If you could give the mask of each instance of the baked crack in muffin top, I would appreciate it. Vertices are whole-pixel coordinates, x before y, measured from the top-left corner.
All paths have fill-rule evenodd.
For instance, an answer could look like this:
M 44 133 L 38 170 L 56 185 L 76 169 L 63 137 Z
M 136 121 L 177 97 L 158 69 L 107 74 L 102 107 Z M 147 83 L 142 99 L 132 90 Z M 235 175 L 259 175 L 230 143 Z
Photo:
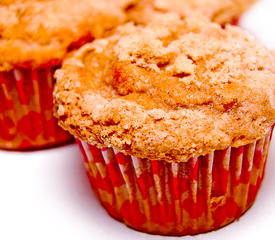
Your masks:
M 191 158 L 210 153 L 215 150 L 224 149 L 230 146 L 237 147 L 250 143 L 266 135 L 275 121 L 275 64 L 271 53 L 253 37 L 237 27 L 228 26 L 224 29 L 215 23 L 203 22 L 190 18 L 183 20 L 175 14 L 170 14 L 158 25 L 151 24 L 145 27 L 128 24 L 119 27 L 113 35 L 87 44 L 64 61 L 62 68 L 56 72 L 57 83 L 54 94 L 55 114 L 61 126 L 80 139 L 101 147 L 112 147 L 119 151 L 137 157 L 170 161 L 186 161 Z
M 103 0 L 99 1 L 95 0 L 0 0 L 0 71 L 8 70 L 14 67 L 22 66 L 35 67 L 54 59 L 61 60 L 69 48 L 76 42 L 84 38 L 89 39 L 102 37 L 107 31 L 122 23 L 126 20 L 126 10 L 133 2 L 133 0 Z

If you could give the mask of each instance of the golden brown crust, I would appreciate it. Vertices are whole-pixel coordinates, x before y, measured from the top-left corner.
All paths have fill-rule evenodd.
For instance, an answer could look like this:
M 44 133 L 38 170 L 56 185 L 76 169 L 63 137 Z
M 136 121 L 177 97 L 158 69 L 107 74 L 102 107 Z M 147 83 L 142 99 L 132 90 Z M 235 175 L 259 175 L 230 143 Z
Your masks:
M 236 147 L 250 143 L 266 135 L 275 120 L 275 75 L 272 71 L 275 67 L 273 58 L 269 51 L 252 37 L 238 28 L 229 26 L 223 29 L 218 25 L 190 19 L 181 22 L 177 15 L 170 14 L 161 26 L 154 25 L 143 27 L 129 24 L 119 27 L 116 33 L 108 38 L 97 40 L 83 47 L 64 62 L 62 69 L 56 72 L 57 84 L 54 95 L 55 113 L 60 125 L 77 137 L 102 147 L 110 146 L 118 150 L 137 157 L 170 161 L 185 161 L 192 157 L 206 154 L 218 149 L 224 149 L 230 146 Z
M 139 4 L 135 5 L 129 13 L 130 19 L 136 22 L 142 23 L 146 23 L 151 22 L 155 15 L 161 15 L 166 12 L 175 12 L 185 17 L 188 17 L 196 15 L 200 18 L 204 17 L 214 22 L 221 24 L 231 23 L 239 19 L 240 15 L 244 12 L 256 2 L 256 0 L 140 0 Z
M 27 66 L 36 67 L 49 61 L 55 59 L 62 59 L 67 51 L 68 47 L 73 43 L 84 37 L 90 38 L 95 38 L 102 37 L 105 31 L 109 30 L 121 23 L 126 19 L 124 10 L 134 0 L 103 0 L 99 1 L 95 0 L 0 0 L 0 70 L 8 70 L 14 66 Z

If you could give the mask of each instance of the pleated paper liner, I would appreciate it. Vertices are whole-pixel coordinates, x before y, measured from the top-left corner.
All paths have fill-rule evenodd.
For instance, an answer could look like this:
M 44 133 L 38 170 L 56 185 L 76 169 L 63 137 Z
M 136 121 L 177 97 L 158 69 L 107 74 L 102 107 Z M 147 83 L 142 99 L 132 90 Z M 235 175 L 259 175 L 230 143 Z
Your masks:
M 52 94 L 54 81 L 53 77 L 54 67 L 46 67 L 34 70 L 23 69 L 19 70 L 13 70 L 6 72 L 0 72 L 0 148 L 7 149 L 29 149 L 46 147 L 63 143 L 71 139 L 71 136 L 59 127 L 58 128 L 57 122 L 53 116 L 53 99 Z
M 100 149 L 84 142 L 77 141 L 84 158 L 86 168 L 91 185 L 102 205 L 112 217 L 137 230 L 153 234 L 170 235 L 185 235 L 201 233 L 220 228 L 239 218 L 254 202 L 264 176 L 264 171 L 271 139 L 272 130 L 269 135 L 253 143 L 237 148 L 230 147 L 222 151 L 215 151 L 210 154 L 191 159 L 184 163 L 170 163 L 163 161 L 152 161 L 128 156 L 109 148 Z
M 53 87 L 55 82 L 53 75 L 55 69 L 61 65 L 61 60 L 53 59 L 48 62 L 40 66 L 36 69 L 32 69 L 32 66 L 30 62 L 21 63 L 20 68 L 4 72 L 0 72 L 0 148 L 16 150 L 33 149 L 47 147 L 61 144 L 72 139 L 70 135 L 59 127 L 53 115 Z M 67 52 L 77 49 L 87 42 L 91 42 L 94 38 L 88 34 L 73 42 L 67 47 Z

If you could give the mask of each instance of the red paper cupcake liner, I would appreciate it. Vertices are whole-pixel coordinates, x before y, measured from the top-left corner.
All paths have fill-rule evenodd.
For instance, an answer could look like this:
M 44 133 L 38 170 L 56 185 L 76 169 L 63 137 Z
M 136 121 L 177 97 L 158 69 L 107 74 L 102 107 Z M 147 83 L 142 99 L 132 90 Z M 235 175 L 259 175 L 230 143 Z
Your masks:
M 77 141 L 84 158 L 86 168 L 90 182 L 99 200 L 110 215 L 120 221 L 137 230 L 153 234 L 170 235 L 184 235 L 195 234 L 217 229 L 239 218 L 254 202 L 264 176 L 264 171 L 272 134 L 272 129 L 269 135 L 253 143 L 237 148 L 230 147 L 224 151 L 219 150 L 207 155 L 191 159 L 187 162 L 181 163 L 170 163 L 163 161 L 154 161 L 128 156 L 109 148 L 100 149 L 84 142 Z
M 53 116 L 53 96 L 52 98 L 54 80 L 53 77 L 54 67 L 46 67 L 35 70 L 23 69 L 12 70 L 4 72 L 0 72 L 0 148 L 17 150 L 24 149 L 31 149 L 51 146 L 63 143 L 71 139 L 71 136 L 59 127 L 58 128 L 57 122 Z

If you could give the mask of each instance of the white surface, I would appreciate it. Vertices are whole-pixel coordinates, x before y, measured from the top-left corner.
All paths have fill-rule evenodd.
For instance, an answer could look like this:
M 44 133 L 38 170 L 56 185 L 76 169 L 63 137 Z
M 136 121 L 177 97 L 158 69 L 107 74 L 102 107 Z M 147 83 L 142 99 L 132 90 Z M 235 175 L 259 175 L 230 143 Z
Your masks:
M 275 32 L 274 27 L 275 29 L 275 0 L 259 0 L 252 9 L 249 10 L 242 18 L 240 22 L 240 25 L 255 36 L 259 40 L 265 44 L 265 45 L 271 49 L 275 49 Z
M 48 150 L 23 153 L 0 151 L 0 239 L 7 240 L 27 239 L 32 240 L 54 239 L 79 240 L 107 239 L 118 240 L 135 240 L 180 239 L 176 237 L 164 237 L 148 235 L 134 231 L 109 217 L 97 201 L 89 185 L 78 149 L 74 144 Z M 188 236 L 182 239 L 202 240 L 207 239 L 227 240 L 260 239 L 274 239 L 275 229 L 275 141 L 273 141 L 267 166 L 265 179 L 255 204 L 239 221 L 217 231 L 192 237 Z M 275 0 L 267 0 L 260 3 L 243 18 L 241 25 L 255 34 L 270 47 L 275 45 L 274 29 L 271 25 L 275 23 Z

